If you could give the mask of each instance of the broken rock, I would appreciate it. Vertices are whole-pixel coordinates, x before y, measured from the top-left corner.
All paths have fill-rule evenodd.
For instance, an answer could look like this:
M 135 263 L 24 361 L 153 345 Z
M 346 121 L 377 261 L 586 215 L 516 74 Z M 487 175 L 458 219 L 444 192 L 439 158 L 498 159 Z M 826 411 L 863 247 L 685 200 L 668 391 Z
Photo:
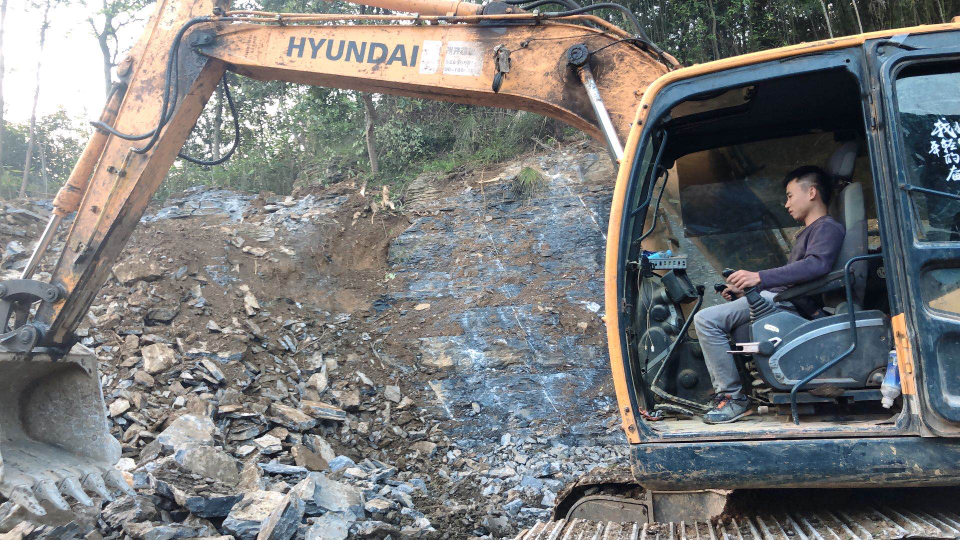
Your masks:
M 271 420 L 291 430 L 300 432 L 309 430 L 317 425 L 317 420 L 301 411 L 292 407 L 287 406 L 280 403 L 272 403 L 269 408 L 268 412 Z
M 174 365 L 176 358 L 175 353 L 171 347 L 161 343 L 156 343 L 144 347 L 141 351 L 144 362 L 144 368 L 148 374 L 154 375 L 165 371 Z
M 144 523 L 123 523 L 123 529 L 126 533 L 136 540 L 174 540 L 203 537 L 216 534 L 216 530 L 207 525 L 190 525 L 179 523 L 142 522 Z
M 116 417 L 121 415 L 129 410 L 131 406 L 130 402 L 126 399 L 120 398 L 111 403 L 109 407 L 109 413 L 111 417 Z
M 269 455 L 278 453 L 282 451 L 282 444 L 281 440 L 273 435 L 268 434 L 254 440 L 254 441 L 260 448 L 262 454 Z
M 271 511 L 262 524 L 257 540 L 289 540 L 297 531 L 304 514 L 304 502 L 293 493 L 288 493 L 281 501 L 279 505 Z
M 175 454 L 174 459 L 184 469 L 197 475 L 229 485 L 238 485 L 240 478 L 238 467 L 238 462 L 220 449 L 208 446 L 196 446 L 183 449 Z
M 309 435 L 305 435 L 303 441 L 306 446 L 314 452 L 318 454 L 328 463 L 336 458 L 336 454 L 330 444 L 320 436 L 311 434 Z
M 328 387 L 328 378 L 326 372 L 326 367 L 324 364 L 321 368 L 320 372 L 312 374 L 307 382 L 308 386 L 316 390 L 318 394 L 322 394 Z
M 305 400 L 301 400 L 301 407 L 304 412 L 315 419 L 320 420 L 329 420 L 343 422 L 346 418 L 346 412 L 343 410 L 332 405 L 320 402 Z M 357 396 L 357 405 L 359 405 L 359 393 Z
M 157 437 L 157 442 L 166 450 L 174 452 L 191 446 L 211 446 L 213 442 L 213 436 L 217 428 L 209 418 L 187 414 L 179 417 Z
M 223 523 L 223 531 L 234 536 L 239 540 L 255 540 L 262 528 L 263 523 L 277 507 L 281 505 L 284 499 L 284 495 L 270 491 L 258 491 L 247 493 L 240 502 L 235 505 Z
M 308 448 L 304 445 L 297 445 L 291 448 L 291 452 L 297 465 L 312 471 L 323 471 L 329 468 L 328 462 L 322 457 Z
M 154 281 L 162 277 L 163 273 L 162 269 L 155 263 L 142 260 L 135 260 L 118 263 L 113 269 L 114 276 L 124 285 L 128 286 L 132 285 L 138 281 Z
M 328 512 L 316 520 L 312 526 L 306 532 L 305 540 L 345 540 L 348 536 L 349 528 L 353 520 L 346 517 L 342 514 L 334 512 Z M 352 515 L 347 514 L 351 519 Z
M 384 397 L 389 400 L 395 403 L 399 403 L 402 399 L 402 395 L 399 386 L 386 386 L 384 390 Z
M 419 453 L 425 457 L 432 457 L 436 450 L 438 444 L 428 441 L 419 441 L 412 444 L 411 449 Z
M 365 521 L 360 523 L 356 531 L 357 538 L 374 539 L 380 539 L 390 537 L 397 537 L 399 534 L 399 530 L 396 526 L 380 521 Z
M 179 306 L 175 306 L 171 307 L 161 307 L 149 309 L 146 313 L 145 320 L 148 325 L 159 323 L 170 323 L 179 313 Z
M 347 484 L 335 481 L 322 474 L 312 473 L 308 476 L 314 479 L 316 486 L 314 497 L 315 504 L 322 509 L 331 512 L 349 512 L 359 517 L 364 517 L 363 496 L 359 489 Z

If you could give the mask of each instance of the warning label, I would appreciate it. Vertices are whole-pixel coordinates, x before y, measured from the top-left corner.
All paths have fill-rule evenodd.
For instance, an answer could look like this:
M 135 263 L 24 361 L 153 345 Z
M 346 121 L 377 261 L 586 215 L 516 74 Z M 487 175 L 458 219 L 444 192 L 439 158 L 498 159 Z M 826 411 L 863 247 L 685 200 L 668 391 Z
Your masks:
M 420 63 L 419 73 L 428 75 L 437 73 L 439 67 L 442 47 L 442 41 L 426 40 L 423 43 L 423 50 Z
M 483 61 L 483 45 L 479 42 L 457 41 L 451 41 L 447 43 L 445 59 L 443 66 L 443 74 L 447 75 L 480 76 L 482 73 Z M 421 67 L 421 73 L 426 62 L 426 56 Z

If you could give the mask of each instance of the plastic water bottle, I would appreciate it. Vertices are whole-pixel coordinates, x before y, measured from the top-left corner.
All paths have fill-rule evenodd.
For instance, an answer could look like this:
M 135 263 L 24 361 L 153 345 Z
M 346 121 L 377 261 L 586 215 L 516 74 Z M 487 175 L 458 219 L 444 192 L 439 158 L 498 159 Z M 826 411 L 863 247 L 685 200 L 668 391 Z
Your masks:
M 895 350 L 890 350 L 888 357 L 888 362 L 885 375 L 881 384 L 882 404 L 883 408 L 889 408 L 893 405 L 894 401 L 901 393 L 901 388 L 900 377 L 897 358 L 897 354 Z

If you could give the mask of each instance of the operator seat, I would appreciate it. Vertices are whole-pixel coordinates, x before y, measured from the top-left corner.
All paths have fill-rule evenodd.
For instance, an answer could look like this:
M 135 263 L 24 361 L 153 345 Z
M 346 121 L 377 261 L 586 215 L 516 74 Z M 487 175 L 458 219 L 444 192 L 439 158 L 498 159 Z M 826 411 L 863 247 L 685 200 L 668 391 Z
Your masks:
M 867 254 L 868 238 L 863 189 L 860 184 L 850 182 L 859 146 L 857 141 L 849 141 L 834 152 L 828 161 L 826 169 L 833 179 L 839 191 L 835 193 L 828 211 L 832 217 L 845 226 L 846 230 L 842 246 L 835 262 L 830 272 L 820 278 L 789 287 L 775 297 L 775 302 L 783 302 L 805 296 L 822 295 L 823 305 L 831 311 L 841 312 L 846 309 L 843 279 L 843 270 L 846 263 L 853 257 Z M 851 274 L 854 297 L 855 309 L 862 305 L 867 276 L 867 261 L 859 261 L 853 265 Z

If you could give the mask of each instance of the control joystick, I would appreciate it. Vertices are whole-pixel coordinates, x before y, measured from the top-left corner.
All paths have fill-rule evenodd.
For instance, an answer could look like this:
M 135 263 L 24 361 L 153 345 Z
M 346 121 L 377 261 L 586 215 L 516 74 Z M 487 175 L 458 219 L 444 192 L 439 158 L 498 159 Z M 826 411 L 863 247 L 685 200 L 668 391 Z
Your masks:
M 768 299 L 761 296 L 757 285 L 743 290 L 743 293 L 747 300 L 750 308 L 751 320 L 756 320 L 777 311 L 775 304 Z M 736 271 L 726 267 L 721 273 L 725 280 Z

